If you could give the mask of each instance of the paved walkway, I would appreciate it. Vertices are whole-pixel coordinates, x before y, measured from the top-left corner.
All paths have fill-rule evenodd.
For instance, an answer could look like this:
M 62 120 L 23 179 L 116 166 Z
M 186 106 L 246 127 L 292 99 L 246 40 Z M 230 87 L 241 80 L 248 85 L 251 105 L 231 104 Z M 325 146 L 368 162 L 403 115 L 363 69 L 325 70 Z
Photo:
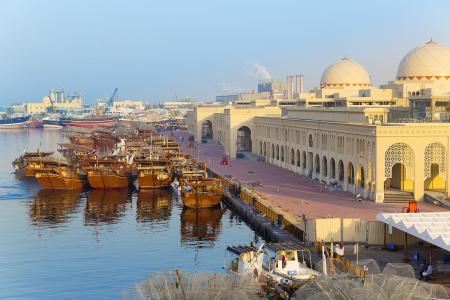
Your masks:
M 199 157 L 200 161 L 205 161 L 211 170 L 222 176 L 230 175 L 243 183 L 260 182 L 261 186 L 253 188 L 283 211 L 296 217 L 305 214 L 307 218 L 333 217 L 356 218 L 375 220 L 377 212 L 401 212 L 405 204 L 378 204 L 369 200 L 364 200 L 356 203 L 354 196 L 350 192 L 328 191 L 320 191 L 320 186 L 318 182 L 285 169 L 271 165 L 265 162 L 240 159 L 231 159 L 228 166 L 219 165 L 224 153 L 223 146 L 212 144 L 194 144 L 194 148 L 188 148 L 188 132 L 181 131 L 175 133 L 177 140 L 183 147 L 183 151 L 191 153 L 194 158 Z M 422 211 L 447 211 L 427 203 L 420 203 L 418 208 Z M 181 142 L 181 137 L 184 137 L 184 142 Z

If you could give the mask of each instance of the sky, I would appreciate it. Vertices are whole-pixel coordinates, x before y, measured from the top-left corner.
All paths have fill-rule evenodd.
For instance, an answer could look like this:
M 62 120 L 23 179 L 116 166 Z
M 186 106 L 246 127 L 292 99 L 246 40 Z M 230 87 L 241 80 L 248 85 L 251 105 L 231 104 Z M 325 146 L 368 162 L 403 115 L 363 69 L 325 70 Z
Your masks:
M 428 41 L 431 37 L 439 43 L 450 46 L 450 1 L 363 1 L 327 1 L 203 0 L 154 1 L 147 0 L 0 0 L 0 106 L 16 102 L 40 101 L 50 88 L 64 88 L 66 92 L 81 91 L 87 103 L 94 103 L 97 99 L 111 96 L 115 88 L 119 88 L 119 98 L 131 98 L 150 103 L 158 103 L 169 99 L 189 97 L 212 101 L 216 95 L 231 94 L 256 89 L 258 80 L 267 75 L 279 80 L 290 74 L 304 74 L 306 88 L 310 89 L 318 85 L 321 74 L 326 67 L 344 56 L 354 59 L 366 67 L 375 85 L 394 79 L 399 62 L 408 51 Z

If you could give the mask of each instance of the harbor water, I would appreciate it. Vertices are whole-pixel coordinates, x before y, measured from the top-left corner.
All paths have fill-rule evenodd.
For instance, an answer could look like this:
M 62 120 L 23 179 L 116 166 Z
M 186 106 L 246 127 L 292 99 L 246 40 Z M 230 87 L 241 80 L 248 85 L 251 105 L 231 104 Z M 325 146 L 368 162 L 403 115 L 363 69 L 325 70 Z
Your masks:
M 152 273 L 176 268 L 194 272 L 201 271 L 222 272 L 224 249 L 229 244 L 257 242 L 258 238 L 253 231 L 226 207 L 200 210 L 184 210 L 180 200 L 168 190 L 140 192 L 122 190 L 112 191 L 90 190 L 78 192 L 40 190 L 35 180 L 16 177 L 11 166 L 12 160 L 27 150 L 56 150 L 58 143 L 65 142 L 62 130 L 36 129 L 0 131 L 0 147 L 2 155 L 0 162 L 0 268 L 0 299 L 113 299 L 133 294 L 133 287 Z

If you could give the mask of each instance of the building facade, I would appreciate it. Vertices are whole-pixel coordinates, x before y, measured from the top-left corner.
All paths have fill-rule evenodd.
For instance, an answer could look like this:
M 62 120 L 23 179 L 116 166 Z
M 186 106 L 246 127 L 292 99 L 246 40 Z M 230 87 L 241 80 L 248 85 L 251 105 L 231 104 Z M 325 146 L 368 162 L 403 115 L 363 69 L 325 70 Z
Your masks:
M 364 108 L 331 110 L 324 108 L 290 110 L 287 118 L 255 117 L 255 144 L 254 153 L 264 157 L 266 162 L 288 169 L 299 174 L 331 184 L 337 184 L 339 189 L 357 194 L 380 203 L 390 196 L 398 195 L 397 190 L 410 194 L 418 201 L 423 200 L 425 190 L 431 190 L 448 193 L 450 178 L 446 168 L 450 162 L 448 152 L 450 145 L 450 124 L 442 123 L 387 123 L 370 124 L 366 120 L 375 118 L 396 121 L 389 108 Z

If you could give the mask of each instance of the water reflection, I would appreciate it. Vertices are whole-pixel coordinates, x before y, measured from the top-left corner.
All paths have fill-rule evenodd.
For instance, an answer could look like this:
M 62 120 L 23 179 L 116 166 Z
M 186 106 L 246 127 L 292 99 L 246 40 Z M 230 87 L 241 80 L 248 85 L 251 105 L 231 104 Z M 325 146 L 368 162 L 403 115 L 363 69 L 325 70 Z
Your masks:
M 190 247 L 213 247 L 214 243 L 217 239 L 221 232 L 222 226 L 221 220 L 223 212 L 221 207 L 217 207 L 213 208 L 205 208 L 199 209 L 183 208 L 181 215 L 181 228 L 180 232 L 181 238 L 181 244 Z
M 143 190 L 139 191 L 137 203 L 136 221 L 141 223 L 152 222 L 167 220 L 170 218 L 172 209 L 172 194 L 170 190 L 164 189 L 166 190 Z
M 39 191 L 39 186 L 34 179 L 20 181 L 14 176 L 11 161 L 26 150 L 54 150 L 56 143 L 64 142 L 61 130 L 19 130 L 12 133 L 0 132 L 0 148 L 4 157 L 0 162 L 0 234 L 2 238 L 0 249 L 0 265 L 4 275 L 0 277 L 0 299 L 34 298 L 39 299 L 115 299 L 124 290 L 147 277 L 149 273 L 158 272 L 171 268 L 182 268 L 192 272 L 199 270 L 218 272 L 223 264 L 217 259 L 223 257 L 224 245 L 249 241 L 254 233 L 236 217 L 230 217 L 230 211 L 224 211 L 223 223 L 216 217 L 222 213 L 216 209 L 203 221 L 202 215 L 206 210 L 192 218 L 190 212 L 185 212 L 182 219 L 180 215 L 183 209 L 170 197 L 158 195 L 150 196 L 133 192 L 130 196 L 127 191 L 91 191 L 81 194 L 70 191 Z M 187 247 L 188 243 L 205 240 L 214 240 L 215 247 Z M 200 228 L 199 221 L 217 235 L 212 237 Z M 180 242 L 181 232 L 184 245 Z
M 74 191 L 62 191 L 40 190 L 36 195 L 34 200 L 31 205 L 30 210 L 30 215 L 33 225 L 45 227 L 55 227 L 53 226 L 66 223 L 71 217 L 71 215 L 77 212 L 80 202 L 80 192 Z
M 128 189 L 121 189 L 119 190 L 91 190 L 88 195 L 85 211 L 85 225 L 96 225 L 101 223 L 110 224 L 114 224 L 120 221 L 124 216 L 126 212 L 127 204 L 129 198 Z

